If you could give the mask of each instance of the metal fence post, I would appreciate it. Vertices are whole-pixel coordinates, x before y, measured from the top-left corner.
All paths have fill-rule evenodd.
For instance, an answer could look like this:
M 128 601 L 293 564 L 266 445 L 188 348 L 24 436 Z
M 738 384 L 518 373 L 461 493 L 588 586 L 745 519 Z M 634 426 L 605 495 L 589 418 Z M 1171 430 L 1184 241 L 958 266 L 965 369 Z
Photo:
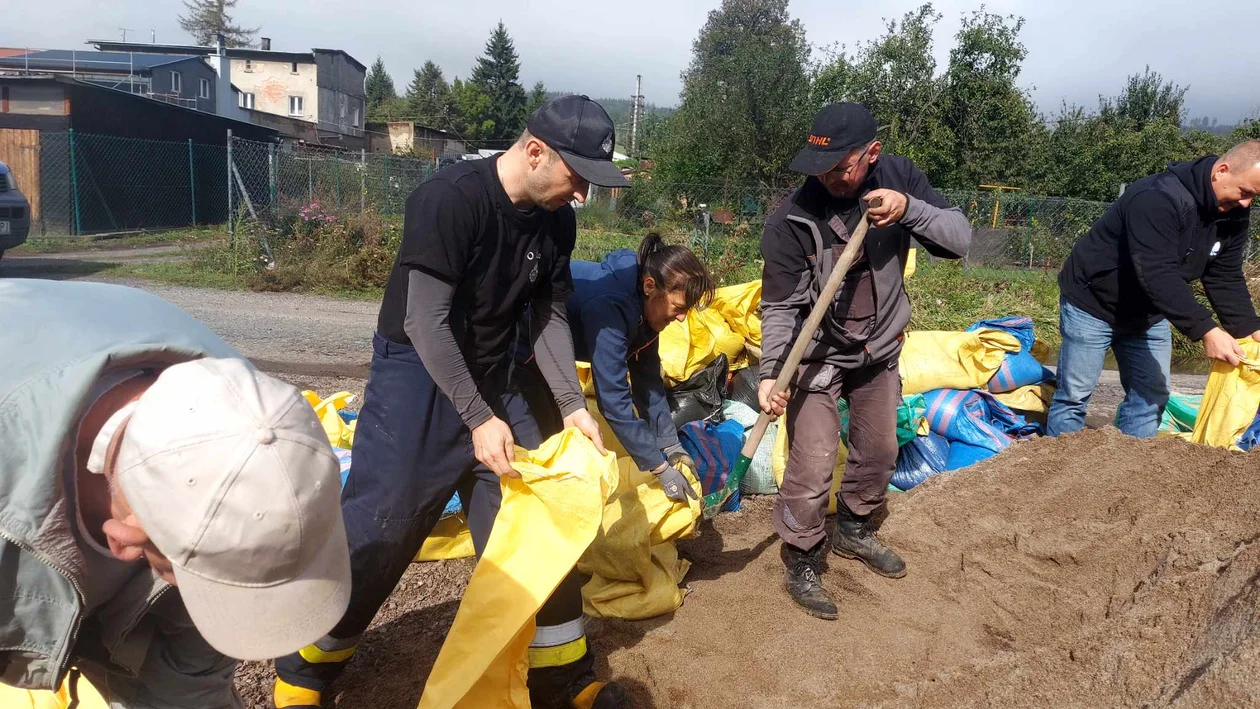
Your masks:
M 227 201 L 228 209 L 228 224 L 229 244 L 235 254 L 235 232 L 233 202 L 232 165 L 233 165 L 232 148 L 233 139 L 231 129 L 227 129 L 226 156 Z
M 81 235 L 81 215 L 78 188 L 77 175 L 76 145 L 74 129 L 72 127 L 69 131 L 69 145 L 71 182 L 73 209 L 74 215 L 74 235 Z
M 389 174 L 389 155 L 388 153 L 384 156 L 383 179 L 386 201 L 386 216 L 392 216 L 392 203 L 390 191 Z
M 189 179 L 190 202 L 191 212 L 191 222 L 192 226 L 196 226 L 197 222 L 196 196 L 195 185 L 195 174 L 194 151 L 192 139 L 188 139 L 187 143 L 188 147 Z
M 341 158 L 337 157 L 334 162 L 336 188 L 337 202 L 337 209 L 340 214 L 342 208 L 342 187 L 340 171 Z
M 313 194 L 313 157 L 307 157 L 308 167 L 308 205 L 313 204 L 314 203 Z
M 365 211 L 366 185 L 366 150 L 361 148 L 360 165 L 360 174 L 361 178 L 360 193 L 360 212 L 362 215 Z
M 278 195 L 276 173 L 276 155 L 274 143 L 268 143 L 268 150 L 269 172 L 269 200 L 271 205 L 273 216 L 278 215 Z

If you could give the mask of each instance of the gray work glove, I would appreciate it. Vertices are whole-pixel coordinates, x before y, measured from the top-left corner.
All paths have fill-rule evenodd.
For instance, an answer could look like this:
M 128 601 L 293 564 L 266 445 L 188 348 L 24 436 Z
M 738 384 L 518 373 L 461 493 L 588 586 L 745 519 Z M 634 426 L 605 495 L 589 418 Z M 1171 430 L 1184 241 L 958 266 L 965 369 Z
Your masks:
M 658 479 L 668 498 L 675 501 L 686 502 L 688 498 L 697 499 L 695 492 L 684 473 L 672 465 L 667 465 L 664 468 L 654 473 Z
M 666 448 L 662 451 L 667 460 L 669 465 L 676 467 L 681 464 L 685 464 L 692 473 L 698 475 L 696 464 L 681 444 L 675 444 Z

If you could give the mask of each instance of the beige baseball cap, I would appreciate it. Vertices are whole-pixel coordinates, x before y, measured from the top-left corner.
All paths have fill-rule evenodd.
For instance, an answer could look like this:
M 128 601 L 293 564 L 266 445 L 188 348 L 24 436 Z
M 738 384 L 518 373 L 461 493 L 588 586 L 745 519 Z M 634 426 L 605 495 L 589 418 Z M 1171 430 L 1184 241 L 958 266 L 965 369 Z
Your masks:
M 350 558 L 340 506 L 339 465 L 315 412 L 294 387 L 257 371 L 243 359 L 211 359 L 190 361 L 167 368 L 138 400 L 119 443 L 116 478 L 135 516 L 158 550 L 170 560 L 183 602 L 193 622 L 211 646 L 230 657 L 245 660 L 269 659 L 294 652 L 324 636 L 342 618 L 350 596 Z

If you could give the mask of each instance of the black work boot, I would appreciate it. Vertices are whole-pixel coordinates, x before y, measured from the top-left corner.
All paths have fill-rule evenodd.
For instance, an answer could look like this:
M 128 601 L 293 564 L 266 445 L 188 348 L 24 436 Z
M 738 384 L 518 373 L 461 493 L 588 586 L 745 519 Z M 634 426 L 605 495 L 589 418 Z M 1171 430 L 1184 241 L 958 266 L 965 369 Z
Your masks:
M 872 515 L 860 516 L 853 513 L 842 500 L 838 500 L 837 508 L 836 531 L 832 538 L 832 552 L 843 557 L 862 561 L 875 573 L 891 578 L 901 578 L 907 574 L 905 562 L 894 552 L 882 543 L 875 534 Z
M 593 654 L 589 651 L 574 663 L 550 667 L 530 667 L 527 683 L 532 707 L 536 709 L 630 709 L 631 704 L 623 688 L 614 682 L 596 682 Z
M 786 568 L 785 586 L 790 596 L 812 616 L 827 620 L 834 620 L 838 618 L 838 611 L 833 599 L 821 584 L 821 570 L 825 541 L 818 543 L 812 551 L 806 551 L 789 544 L 783 544 L 783 557 Z

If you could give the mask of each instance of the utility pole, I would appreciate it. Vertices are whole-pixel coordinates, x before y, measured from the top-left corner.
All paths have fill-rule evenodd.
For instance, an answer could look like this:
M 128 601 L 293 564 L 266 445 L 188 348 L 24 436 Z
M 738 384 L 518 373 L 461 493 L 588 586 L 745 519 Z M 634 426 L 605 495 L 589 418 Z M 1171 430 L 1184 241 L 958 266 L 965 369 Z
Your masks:
M 630 147 L 631 157 L 638 156 L 637 136 L 643 99 L 641 87 L 641 75 L 636 75 L 636 90 L 635 94 L 632 98 L 632 128 L 631 143 Z

